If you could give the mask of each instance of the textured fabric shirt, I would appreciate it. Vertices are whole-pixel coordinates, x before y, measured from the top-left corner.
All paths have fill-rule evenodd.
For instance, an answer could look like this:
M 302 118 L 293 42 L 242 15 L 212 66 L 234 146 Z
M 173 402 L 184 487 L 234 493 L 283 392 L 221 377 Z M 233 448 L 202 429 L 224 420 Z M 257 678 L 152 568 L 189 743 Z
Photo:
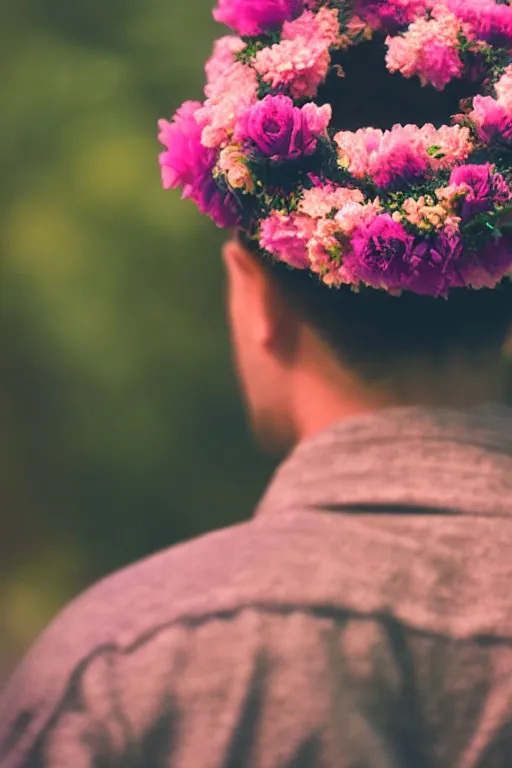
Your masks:
M 512 412 L 498 405 L 462 412 L 420 409 L 393 409 L 345 421 L 302 443 L 281 467 L 251 521 L 167 550 L 107 578 L 73 602 L 47 629 L 11 678 L 0 701 L 0 768 L 167 768 L 510 768 L 512 764 Z

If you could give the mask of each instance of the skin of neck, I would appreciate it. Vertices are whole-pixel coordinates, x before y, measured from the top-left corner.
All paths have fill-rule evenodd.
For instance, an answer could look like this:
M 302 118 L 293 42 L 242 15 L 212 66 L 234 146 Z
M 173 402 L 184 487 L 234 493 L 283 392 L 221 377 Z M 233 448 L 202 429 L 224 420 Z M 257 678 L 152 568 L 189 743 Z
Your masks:
M 296 443 L 301 441 L 344 419 L 385 408 L 419 406 L 461 410 L 492 402 L 502 401 L 504 393 L 502 362 L 499 353 L 482 355 L 471 359 L 455 354 L 438 366 L 420 358 L 410 359 L 394 366 L 392 377 L 369 380 L 358 375 L 343 364 L 327 345 L 323 343 L 313 331 L 306 327 L 302 333 L 301 349 L 291 377 L 289 393 L 289 401 Z

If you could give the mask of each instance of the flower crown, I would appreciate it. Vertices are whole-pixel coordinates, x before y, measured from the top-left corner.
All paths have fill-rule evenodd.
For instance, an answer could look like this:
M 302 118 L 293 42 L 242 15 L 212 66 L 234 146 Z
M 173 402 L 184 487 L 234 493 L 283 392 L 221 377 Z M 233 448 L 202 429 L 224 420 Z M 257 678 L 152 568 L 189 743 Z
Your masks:
M 507 229 L 512 202 L 512 6 L 493 0 L 220 0 L 213 17 L 236 30 L 240 36 L 226 36 L 217 41 L 206 69 L 205 103 L 186 101 L 170 122 L 161 119 L 159 139 L 168 149 L 159 156 L 164 188 L 178 187 L 221 227 L 238 227 L 272 258 L 297 269 L 309 269 L 330 286 L 350 285 L 355 290 L 364 285 L 398 294 L 405 289 L 419 294 L 447 297 L 453 287 L 491 288 L 512 274 L 512 240 Z M 461 103 L 461 113 L 452 118 L 451 125 L 396 125 L 387 132 L 370 127 L 351 132 L 332 129 L 332 106 L 316 104 L 319 89 L 334 70 L 342 77 L 344 73 L 332 59 L 336 51 L 345 51 L 380 34 L 385 41 L 387 70 L 441 91 L 455 78 L 474 83 L 480 94 Z

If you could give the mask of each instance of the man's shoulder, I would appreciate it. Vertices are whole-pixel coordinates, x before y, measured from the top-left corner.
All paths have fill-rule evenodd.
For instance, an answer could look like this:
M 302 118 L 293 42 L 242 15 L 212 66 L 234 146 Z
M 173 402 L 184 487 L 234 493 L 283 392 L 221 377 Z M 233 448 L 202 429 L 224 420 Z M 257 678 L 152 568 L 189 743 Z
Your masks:
M 243 590 L 244 556 L 258 548 L 258 526 L 251 521 L 214 532 L 169 548 L 126 567 L 102 579 L 68 604 L 43 632 L 9 680 L 0 698 L 0 762 L 3 766 L 8 743 L 16 733 L 28 742 L 50 719 L 74 674 L 94 656 L 110 649 L 122 651 L 152 632 L 210 614 L 219 606 L 233 604 L 238 586 Z
M 39 664 L 45 652 L 51 653 L 60 668 L 67 661 L 76 661 L 98 646 L 109 645 L 129 646 L 140 636 L 158 626 L 212 610 L 212 594 L 232 593 L 236 574 L 244 571 L 244 555 L 258 546 L 257 526 L 250 521 L 212 532 L 186 542 L 170 547 L 127 566 L 103 578 L 74 598 L 53 620 L 38 638 L 25 660 Z

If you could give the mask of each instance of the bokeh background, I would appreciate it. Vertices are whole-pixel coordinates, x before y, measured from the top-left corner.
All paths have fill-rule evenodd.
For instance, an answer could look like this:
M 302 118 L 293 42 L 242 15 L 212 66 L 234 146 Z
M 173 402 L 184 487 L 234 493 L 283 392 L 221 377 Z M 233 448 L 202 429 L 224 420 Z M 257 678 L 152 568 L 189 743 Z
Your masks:
M 2 119 L 0 123 L 0 286 L 0 427 L 0 678 L 62 604 L 95 579 L 135 559 L 205 531 L 249 517 L 273 467 L 251 444 L 232 370 L 224 309 L 223 273 L 219 253 L 223 235 L 177 193 L 161 190 L 158 166 L 157 118 L 170 116 L 185 98 L 202 98 L 203 64 L 220 29 L 212 21 L 209 0 L 3 0 L 0 4 L 0 54 Z
M 202 98 L 203 64 L 219 31 L 210 16 L 211 0 L 0 0 L 0 56 L 2 119 L 0 123 L 0 339 L 0 681 L 33 638 L 62 605 L 90 582 L 133 560 L 202 532 L 248 518 L 274 466 L 252 446 L 232 371 L 223 300 L 223 274 L 219 256 L 222 234 L 177 193 L 161 191 L 158 167 L 157 118 L 170 116 L 185 98 Z

